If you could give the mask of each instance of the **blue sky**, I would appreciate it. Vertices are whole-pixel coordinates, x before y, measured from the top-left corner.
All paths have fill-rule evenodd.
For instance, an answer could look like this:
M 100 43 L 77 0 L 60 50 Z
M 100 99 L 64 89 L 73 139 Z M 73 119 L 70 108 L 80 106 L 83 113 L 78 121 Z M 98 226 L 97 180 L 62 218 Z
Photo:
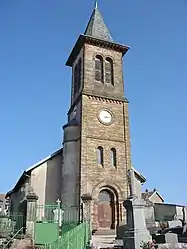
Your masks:
M 68 120 L 66 114 L 69 106 L 71 75 L 71 70 L 64 65 L 77 38 L 84 31 L 93 8 L 93 1 L 89 0 L 26 0 L 0 0 L 0 115 L 0 158 L 0 192 L 6 192 L 14 185 L 22 171 L 51 153 L 60 148 L 63 135 L 61 126 Z M 187 0 L 181 0 L 114 0 L 100 0 L 98 5 L 101 12 L 114 40 L 130 46 L 130 50 L 124 59 L 125 93 L 130 102 L 129 107 L 131 131 L 132 155 L 133 164 L 147 179 L 146 187 L 150 189 L 156 187 L 167 201 L 186 204 L 186 194 L 187 160 L 186 156 L 187 140 L 187 117 L 186 112 L 187 100 L 186 96 L 187 88 L 187 34 Z

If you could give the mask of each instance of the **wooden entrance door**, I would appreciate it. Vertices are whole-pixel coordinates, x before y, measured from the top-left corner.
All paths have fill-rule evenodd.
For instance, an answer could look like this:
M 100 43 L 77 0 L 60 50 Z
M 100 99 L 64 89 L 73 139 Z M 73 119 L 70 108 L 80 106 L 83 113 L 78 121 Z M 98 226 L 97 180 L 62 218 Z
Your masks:
M 106 190 L 102 190 L 99 195 L 98 212 L 98 219 L 99 227 L 102 228 L 113 228 L 114 226 L 115 219 L 114 210 L 114 200 L 113 195 L 110 191 Z

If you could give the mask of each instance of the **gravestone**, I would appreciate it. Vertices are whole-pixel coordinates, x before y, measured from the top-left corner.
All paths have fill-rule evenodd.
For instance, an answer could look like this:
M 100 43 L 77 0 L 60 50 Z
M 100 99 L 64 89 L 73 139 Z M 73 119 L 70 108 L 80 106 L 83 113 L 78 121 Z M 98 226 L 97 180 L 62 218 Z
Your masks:
M 136 190 L 136 186 L 138 186 L 137 179 L 135 179 L 134 171 L 132 169 L 130 170 L 129 171 L 130 193 L 130 197 L 124 202 L 124 207 L 126 208 L 127 218 L 127 227 L 124 232 L 124 239 L 123 237 L 124 243 L 124 248 L 127 249 L 138 249 L 142 248 L 140 246 L 142 241 L 147 242 L 152 240 L 152 239 L 149 232 L 146 227 L 145 217 L 145 213 L 144 209 L 146 204 L 144 200 L 142 198 L 141 200 L 141 195 L 138 187 L 138 193 Z
M 178 227 L 182 227 L 182 222 L 179 220 L 175 220 L 171 221 L 168 221 L 168 226 L 169 228 Z
M 171 245 L 176 244 L 178 243 L 178 238 L 177 234 L 173 233 L 167 233 L 165 234 L 159 234 L 154 236 L 154 238 L 157 244 L 173 244 Z
M 177 244 L 178 242 L 178 238 L 177 234 L 171 233 L 166 233 L 165 236 L 165 243 L 172 244 Z

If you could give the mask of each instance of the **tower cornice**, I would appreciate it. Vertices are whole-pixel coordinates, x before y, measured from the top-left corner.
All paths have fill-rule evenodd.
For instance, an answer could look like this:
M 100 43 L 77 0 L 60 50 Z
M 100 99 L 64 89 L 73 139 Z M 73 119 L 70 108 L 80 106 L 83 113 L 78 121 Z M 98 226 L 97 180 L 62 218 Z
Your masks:
M 95 94 L 88 91 L 83 90 L 77 97 L 76 99 L 69 109 L 67 115 L 68 115 L 72 112 L 74 108 L 81 99 L 83 95 L 86 96 L 94 98 L 98 100 L 112 101 L 117 103 L 118 102 L 125 103 L 129 103 L 128 99 L 125 97 L 121 98 L 115 97 L 107 97 L 103 95 Z
M 73 49 L 72 50 L 70 55 L 66 63 L 66 66 L 72 66 L 80 51 L 84 44 L 89 44 L 100 47 L 109 49 L 123 53 L 122 54 L 123 57 L 126 54 L 130 47 L 129 46 L 120 44 L 115 42 L 111 42 L 109 41 L 103 40 L 93 37 L 85 35 L 80 35 Z

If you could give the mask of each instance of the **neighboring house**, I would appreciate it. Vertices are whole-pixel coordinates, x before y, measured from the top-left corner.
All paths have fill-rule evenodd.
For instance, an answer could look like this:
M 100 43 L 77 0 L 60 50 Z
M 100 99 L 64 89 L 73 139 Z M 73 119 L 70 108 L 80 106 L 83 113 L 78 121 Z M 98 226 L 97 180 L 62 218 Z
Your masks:
M 145 212 L 146 222 L 148 224 L 155 221 L 161 222 L 162 221 L 170 221 L 178 219 L 184 219 L 184 206 L 179 205 L 175 204 L 171 204 L 167 203 L 164 202 L 164 199 L 156 189 L 152 190 L 154 191 L 150 191 L 146 190 L 143 194 L 142 192 L 142 200 L 143 198 L 146 202 Z
M 164 201 L 163 197 L 162 197 L 156 189 L 152 190 L 154 191 L 150 191 L 146 190 L 146 191 L 142 193 L 142 199 L 145 199 L 143 200 L 148 201 L 154 203 L 163 203 Z
M 9 205 L 8 204 L 8 200 L 6 199 L 5 198 L 6 195 L 4 194 L 0 194 L 0 214 L 5 214 L 8 210 Z

